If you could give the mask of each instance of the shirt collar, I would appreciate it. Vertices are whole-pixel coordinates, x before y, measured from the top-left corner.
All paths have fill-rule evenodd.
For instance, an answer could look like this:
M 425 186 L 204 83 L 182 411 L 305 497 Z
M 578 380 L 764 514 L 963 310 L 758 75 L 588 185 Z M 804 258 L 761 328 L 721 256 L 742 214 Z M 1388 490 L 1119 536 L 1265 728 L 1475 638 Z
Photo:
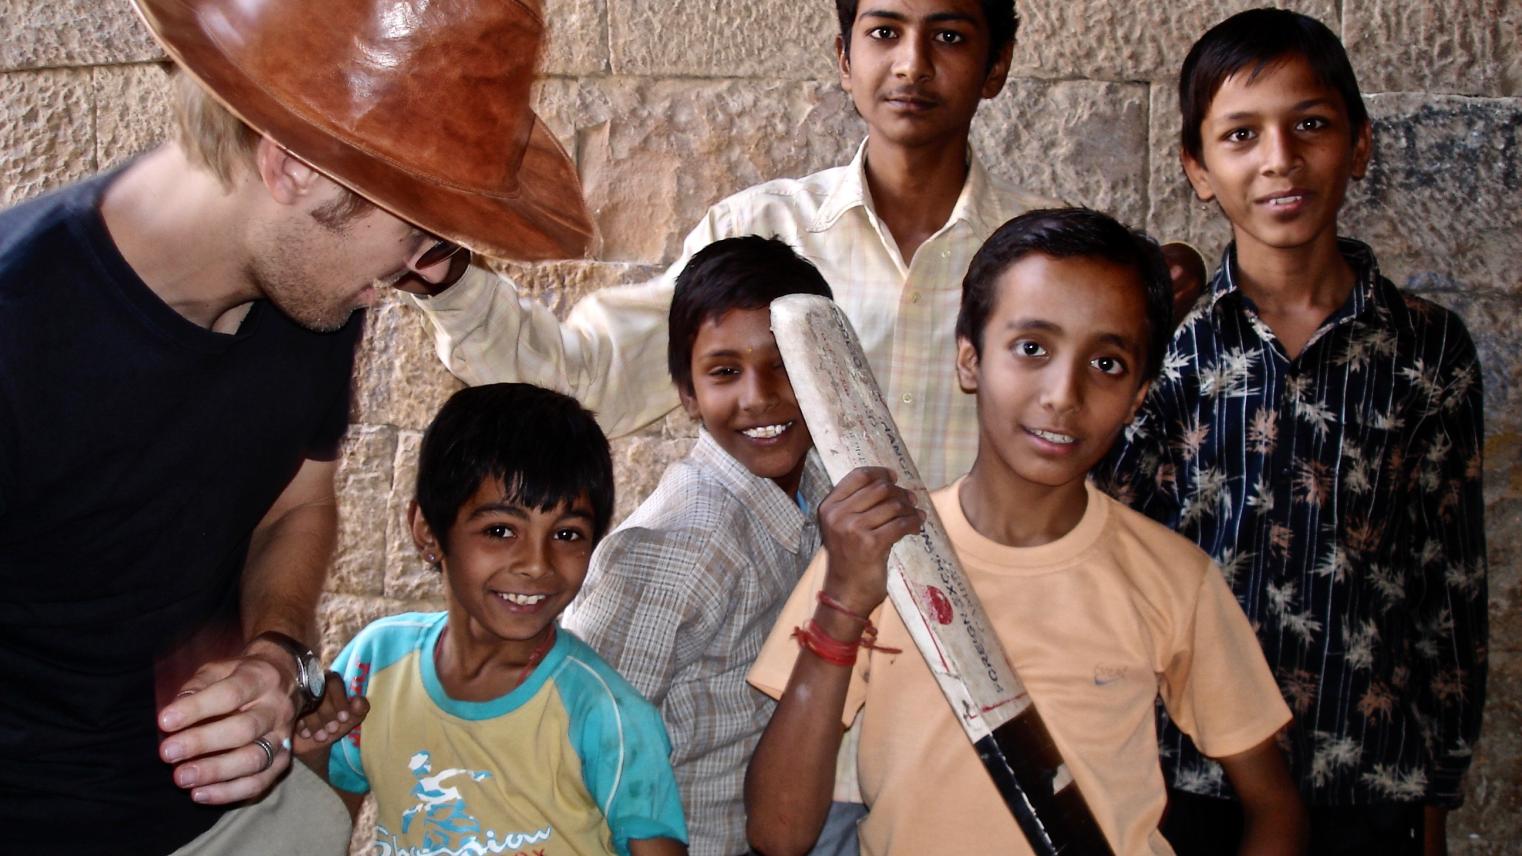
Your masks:
M 989 234 L 1017 213 L 1006 209 L 1003 197 L 995 193 L 993 183 L 975 152 L 969 147 L 967 156 L 968 174 L 963 189 L 948 221 L 952 223 L 964 221 L 973 225 L 979 234 Z
M 847 211 L 857 207 L 871 210 L 865 172 L 866 140 L 862 139 L 851 161 L 844 167 L 835 186 L 831 188 L 815 215 L 812 231 L 822 231 L 828 229 Z
M 841 172 L 839 180 L 829 192 L 815 215 L 812 231 L 822 231 L 831 228 L 847 211 L 860 207 L 876 220 L 876 214 L 870 194 L 865 171 L 867 140 L 863 139 L 852 159 Z M 990 180 L 980 160 L 969 146 L 967 152 L 968 176 L 947 223 L 967 221 L 985 231 L 990 231 L 1005 221 Z M 988 222 L 989 213 L 996 217 L 998 222 Z
M 1341 309 L 1333 313 L 1328 323 L 1340 319 L 1360 316 L 1366 309 L 1378 305 L 1380 272 L 1372 250 L 1367 244 L 1352 238 L 1338 237 L 1338 250 L 1355 272 L 1355 283 L 1347 301 Z M 1229 295 L 1240 292 L 1240 287 L 1235 277 L 1236 259 L 1235 242 L 1228 245 L 1223 253 L 1220 265 L 1210 285 L 1209 305 L 1212 309 L 1223 299 Z
M 796 552 L 801 548 L 803 527 L 813 523 L 818 504 L 831 487 L 817 452 L 810 448 L 799 490 L 809 510 L 807 516 L 800 507 L 796 497 L 785 494 L 773 481 L 753 474 L 723 449 L 706 430 L 700 428 L 698 439 L 691 452 L 691 457 L 721 484 L 745 508 L 759 519 L 771 537 L 791 552 Z

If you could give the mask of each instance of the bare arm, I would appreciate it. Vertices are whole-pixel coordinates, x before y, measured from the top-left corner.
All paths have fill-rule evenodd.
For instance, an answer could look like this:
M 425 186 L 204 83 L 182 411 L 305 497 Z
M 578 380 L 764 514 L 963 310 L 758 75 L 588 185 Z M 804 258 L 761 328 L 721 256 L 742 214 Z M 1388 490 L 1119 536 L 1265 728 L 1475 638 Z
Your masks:
M 257 797 L 267 791 L 291 763 L 284 744 L 290 739 L 297 710 L 295 699 L 296 665 L 289 651 L 265 640 L 252 640 L 238 657 L 206 663 L 185 683 L 176 699 L 159 713 L 158 725 L 168 736 L 160 743 L 161 758 L 176 765 L 173 778 L 199 802 L 221 804 Z M 336 539 L 337 515 L 333 481 L 337 463 L 306 460 L 253 532 L 241 584 L 243 629 L 247 640 L 265 631 L 277 631 L 309 644 L 316 639 L 315 610 Z M 276 750 L 272 763 L 254 740 L 265 738 Z
M 336 742 L 360 725 L 369 711 L 369 701 L 362 695 L 347 696 L 341 674 L 330 670 L 327 674 L 325 695 L 318 708 L 299 720 L 293 738 L 293 755 L 332 787 L 329 770 L 331 751 Z M 351 820 L 355 818 L 363 801 L 364 794 L 333 787 L 350 812 Z
M 1246 751 L 1217 759 L 1240 798 L 1244 817 L 1244 830 L 1238 856 L 1289 856 L 1305 853 L 1308 845 L 1308 823 L 1305 809 L 1289 771 L 1287 763 L 1274 738 L 1270 737 Z
M 310 643 L 317 641 L 315 612 L 336 543 L 338 521 L 334 483 L 338 463 L 307 460 L 253 532 L 241 584 L 243 626 L 247 638 L 272 629 Z M 277 658 L 283 666 L 290 658 L 285 656 Z
M 852 671 L 801 651 L 783 695 L 750 762 L 745 783 L 745 796 L 748 814 L 747 837 L 756 849 L 771 856 L 808 852 L 822 828 L 832 799 L 837 756 L 844 729 L 841 716 Z M 827 634 L 842 641 L 858 641 L 862 630 L 843 616 L 820 607 L 814 617 Z
M 1431 804 L 1424 806 L 1424 856 L 1447 856 L 1446 817 L 1449 809 Z
M 649 839 L 630 839 L 629 846 L 631 856 L 686 856 L 688 848 L 679 841 L 668 838 L 653 838 Z
M 836 759 L 843 731 L 842 716 L 852 672 L 849 666 L 828 662 L 803 648 L 799 654 L 787 686 L 753 756 L 746 776 L 747 836 L 756 849 L 771 856 L 805 853 L 812 847 L 826 818 L 832 795 Z M 824 589 L 852 611 L 864 616 L 876 609 L 886 597 L 886 559 L 892 544 L 921 526 L 925 515 L 916 509 L 912 494 L 893 484 L 890 472 L 877 468 L 861 468 L 847 475 L 821 504 L 819 514 L 828 563 Z M 836 641 L 857 644 L 864 626 L 840 611 L 820 606 L 813 617 L 819 629 Z

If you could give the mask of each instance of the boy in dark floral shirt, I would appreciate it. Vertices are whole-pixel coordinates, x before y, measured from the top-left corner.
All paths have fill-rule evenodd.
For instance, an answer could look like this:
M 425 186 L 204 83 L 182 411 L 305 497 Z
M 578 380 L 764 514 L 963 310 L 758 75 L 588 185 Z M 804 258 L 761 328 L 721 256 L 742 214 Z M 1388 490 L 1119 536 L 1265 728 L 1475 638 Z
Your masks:
M 1343 47 L 1324 25 L 1297 13 L 1266 9 L 1240 13 L 1211 30 L 1192 48 L 1180 76 L 1184 168 L 1199 198 L 1217 201 L 1235 236 L 1209 289 L 1181 323 L 1143 410 L 1098 476 L 1114 494 L 1196 541 L 1219 562 L 1258 635 L 1296 720 L 1288 732 L 1291 763 L 1311 810 L 1313 853 L 1442 853 L 1445 812 L 1461 802 L 1461 782 L 1479 731 L 1486 676 L 1486 568 L 1481 483 L 1482 391 L 1475 349 L 1461 321 L 1449 311 L 1397 289 L 1381 275 L 1369 246 L 1337 236 L 1337 217 L 1349 179 L 1363 177 L 1372 144 L 1369 121 Z M 1234 852 L 1241 822 L 1219 769 L 1170 726 L 1161 736 L 1171 795 L 1165 832 L 1180 854 Z

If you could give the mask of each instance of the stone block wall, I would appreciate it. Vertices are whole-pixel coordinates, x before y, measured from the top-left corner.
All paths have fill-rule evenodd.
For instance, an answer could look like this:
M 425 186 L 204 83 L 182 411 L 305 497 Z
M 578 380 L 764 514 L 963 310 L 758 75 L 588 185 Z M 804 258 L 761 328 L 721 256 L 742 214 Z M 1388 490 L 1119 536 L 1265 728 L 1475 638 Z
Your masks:
M 1522 256 L 1522 5 L 1514 0 L 1292 0 L 1285 4 L 1317 16 L 1343 34 L 1375 121 L 1371 174 L 1352 192 L 1342 229 L 1373 243 L 1390 278 L 1460 312 L 1482 352 L 1487 400 L 1486 475 L 1492 626 L 1490 694 L 1465 806 L 1451 820 L 1450 845 L 1457 854 L 1513 853 L 1522 839 L 1522 406 L 1522 275 L 1514 259 Z M 546 0 L 552 30 L 538 108 L 572 153 L 605 240 L 595 260 L 509 268 L 522 284 L 561 312 L 590 290 L 647 277 L 675 256 L 682 237 L 710 202 L 758 181 L 820 169 L 849 159 L 864 130 L 834 79 L 834 10 L 823 0 Z M 980 112 L 974 140 L 990 170 L 1041 194 L 1101 207 L 1162 237 L 1190 239 L 1214 255 L 1228 234 L 1219 215 L 1194 200 L 1178 170 L 1174 76 L 1189 43 L 1209 25 L 1252 4 L 1243 0 L 1082 0 L 1046 3 L 1017 0 L 1023 22 L 1009 86 Z M 125 0 L 0 0 L 0 140 L 0 205 L 11 204 L 124 161 L 162 136 L 165 118 L 163 59 Z M 439 582 L 422 568 L 402 525 L 420 431 L 457 383 L 440 367 L 416 316 L 388 297 L 372 311 L 358 368 L 354 416 L 341 472 L 342 542 L 322 609 L 328 654 L 374 616 L 440 603 Z M 666 463 L 684 452 L 695 431 L 688 419 L 677 414 L 616 444 L 621 518 L 649 491 Z

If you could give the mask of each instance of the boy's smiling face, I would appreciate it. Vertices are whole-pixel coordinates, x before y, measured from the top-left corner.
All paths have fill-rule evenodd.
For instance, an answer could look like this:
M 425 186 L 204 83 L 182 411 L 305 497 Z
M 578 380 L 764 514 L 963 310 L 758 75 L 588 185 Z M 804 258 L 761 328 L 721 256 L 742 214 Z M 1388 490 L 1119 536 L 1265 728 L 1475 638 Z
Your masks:
M 796 493 L 812 441 L 803 420 L 770 326 L 769 308 L 731 310 L 719 317 L 706 319 L 699 327 L 692 349 L 691 370 L 692 390 L 678 390 L 687 413 L 701 420 L 707 431 L 722 448 L 755 475 L 773 480 L 790 496 Z
M 1140 379 L 1147 356 L 1147 310 L 1142 282 L 1134 269 L 1098 258 L 1058 258 L 1032 252 L 1005 269 L 997 279 L 998 296 L 982 332 L 981 356 L 965 338 L 958 341 L 957 373 L 962 387 L 977 394 L 980 437 L 976 471 L 1018 490 L 1035 488 L 1040 496 L 1051 488 L 1083 492 L 1086 473 L 1100 460 L 1142 402 L 1149 385 Z
M 841 83 L 874 136 L 907 147 L 964 141 L 980 100 L 997 95 L 1004 83 L 1011 58 L 1007 47 L 989 68 L 989 30 L 979 0 L 863 0 L 858 6 L 848 55 L 840 38 L 836 40 Z
M 1304 58 L 1291 56 L 1267 67 L 1253 80 L 1247 68 L 1225 80 L 1211 102 L 1201 126 L 1201 158 L 1183 154 L 1185 172 L 1200 199 L 1216 201 L 1232 224 L 1240 252 L 1296 249 L 1336 239 L 1336 219 L 1350 179 L 1364 176 L 1372 143 L 1368 125 L 1355 132 L 1339 92 L 1318 79 Z
M 534 509 L 508 497 L 501 482 L 487 478 L 461 506 L 448 534 L 449 552 L 443 553 L 414 503 L 410 517 L 415 541 L 423 551 L 440 557 L 448 598 L 450 632 L 467 634 L 473 642 L 499 645 L 505 660 L 516 663 L 524 659 L 544 640 L 555 618 L 570 604 L 582 586 L 594 545 L 593 508 L 585 495 L 547 510 Z

